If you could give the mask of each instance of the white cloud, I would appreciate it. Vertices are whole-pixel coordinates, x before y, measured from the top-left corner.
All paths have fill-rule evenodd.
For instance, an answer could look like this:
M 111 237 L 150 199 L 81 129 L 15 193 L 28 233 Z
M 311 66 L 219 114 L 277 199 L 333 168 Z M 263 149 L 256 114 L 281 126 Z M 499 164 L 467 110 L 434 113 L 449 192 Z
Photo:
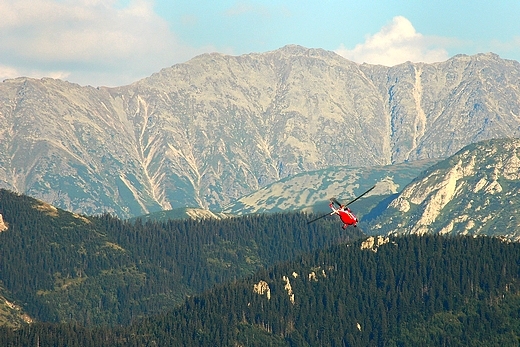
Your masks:
M 12 78 L 16 78 L 16 77 L 20 76 L 19 72 L 14 68 L 13 67 L 0 65 L 0 80 Z
M 161 68 L 183 61 L 203 51 L 182 45 L 170 30 L 166 21 L 153 12 L 153 0 L 130 0 L 127 6 L 123 6 L 115 0 L 0 0 L 0 11 L 2 18 L 0 25 L 0 79 L 9 78 L 18 73 L 31 77 L 56 76 L 68 76 L 69 80 L 83 84 L 104 85 L 118 85 L 131 82 L 157 71 Z
M 43 77 L 47 77 L 64 80 L 68 78 L 69 73 L 64 71 L 42 71 L 31 69 L 18 69 L 12 66 L 0 65 L 0 81 L 7 79 L 13 79 L 22 76 Z
M 448 59 L 448 52 L 444 49 L 435 47 L 439 40 L 438 38 L 424 36 L 417 32 L 409 20 L 402 16 L 398 16 L 393 18 L 392 22 L 382 28 L 378 33 L 367 37 L 365 42 L 357 45 L 351 51 L 342 45 L 335 51 L 340 55 L 355 62 L 362 63 L 378 64 L 388 66 L 393 66 L 408 61 L 429 63 L 443 61 Z

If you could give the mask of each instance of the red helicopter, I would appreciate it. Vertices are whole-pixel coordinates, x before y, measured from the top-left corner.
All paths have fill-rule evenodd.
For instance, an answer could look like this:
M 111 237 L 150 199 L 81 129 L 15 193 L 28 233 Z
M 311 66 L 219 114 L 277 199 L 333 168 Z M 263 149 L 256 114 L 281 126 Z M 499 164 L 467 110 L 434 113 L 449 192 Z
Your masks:
M 308 222 L 308 224 L 330 215 L 338 215 L 343 223 L 342 229 L 346 229 L 350 225 L 356 227 L 358 222 L 357 218 L 347 206 L 351 204 L 356 201 L 363 196 L 370 192 L 376 186 L 373 186 L 362 194 L 346 204 L 342 204 L 335 198 L 331 198 L 329 206 L 331 208 L 332 212 L 326 214 L 312 220 Z

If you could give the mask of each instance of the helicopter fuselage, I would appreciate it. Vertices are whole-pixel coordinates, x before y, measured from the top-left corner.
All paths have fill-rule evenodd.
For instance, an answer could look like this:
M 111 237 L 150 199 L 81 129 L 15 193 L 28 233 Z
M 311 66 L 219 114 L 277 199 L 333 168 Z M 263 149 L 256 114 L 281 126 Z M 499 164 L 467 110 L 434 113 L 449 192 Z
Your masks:
M 345 228 L 350 225 L 357 226 L 358 221 L 357 217 L 353 214 L 349 208 L 345 206 L 340 206 L 339 208 L 335 208 L 333 202 L 329 205 L 333 212 L 330 214 L 337 214 L 340 218 L 343 223 L 343 228 Z

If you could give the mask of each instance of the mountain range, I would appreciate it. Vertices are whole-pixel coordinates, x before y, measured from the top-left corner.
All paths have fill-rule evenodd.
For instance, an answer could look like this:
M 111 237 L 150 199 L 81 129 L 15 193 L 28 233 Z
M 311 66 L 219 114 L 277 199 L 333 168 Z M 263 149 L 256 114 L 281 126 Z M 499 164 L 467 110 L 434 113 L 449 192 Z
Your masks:
M 323 212 L 328 208 L 328 198 L 335 196 L 345 202 L 353 199 L 371 186 L 376 186 L 369 194 L 351 206 L 361 221 L 360 225 L 365 233 L 372 235 L 403 234 L 424 234 L 428 233 L 500 236 L 513 241 L 520 241 L 520 220 L 517 215 L 520 210 L 520 139 L 493 139 L 470 144 L 442 161 L 418 161 L 381 167 L 359 168 L 336 167 L 299 174 L 276 182 L 238 200 L 223 210 L 230 214 L 269 212 L 280 212 L 286 210 L 302 210 L 310 213 Z
M 111 213 L 123 218 L 176 208 L 195 207 L 217 211 L 225 210 L 236 211 L 232 206 L 237 200 L 279 181 L 307 172 L 337 167 L 364 168 L 414 162 L 419 160 L 444 159 L 469 144 L 488 139 L 520 137 L 520 63 L 503 59 L 492 53 L 470 56 L 458 55 L 444 62 L 430 64 L 406 63 L 391 67 L 354 63 L 332 52 L 291 45 L 274 51 L 235 56 L 214 53 L 201 55 L 185 63 L 172 66 L 130 85 L 112 88 L 83 86 L 49 78 L 40 79 L 16 78 L 0 84 L 0 187 L 35 197 L 69 211 L 87 214 Z

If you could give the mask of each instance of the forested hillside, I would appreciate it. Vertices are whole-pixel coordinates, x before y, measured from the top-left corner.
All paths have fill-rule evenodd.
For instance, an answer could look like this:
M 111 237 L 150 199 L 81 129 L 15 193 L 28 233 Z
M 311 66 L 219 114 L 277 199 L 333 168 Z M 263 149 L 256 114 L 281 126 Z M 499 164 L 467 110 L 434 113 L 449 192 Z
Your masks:
M 40 201 L 0 189 L 0 212 L 7 227 L 0 235 L 0 278 L 4 289 L 2 293 L 7 299 L 23 308 L 34 320 L 50 322 L 76 322 L 82 324 L 106 324 L 127 323 L 135 318 L 172 309 L 182 302 L 186 296 L 201 292 L 216 284 L 244 277 L 263 267 L 279 261 L 292 259 L 297 255 L 357 237 L 361 234 L 359 230 L 341 230 L 334 218 L 307 225 L 307 216 L 303 214 L 290 214 L 258 215 L 239 218 L 187 220 L 160 222 L 153 221 L 130 223 L 108 215 L 90 217 L 69 213 Z
M 35 324 L 18 330 L 4 328 L 0 334 L 0 345 L 82 346 L 420 346 L 517 346 L 520 342 L 520 277 L 520 244 L 487 237 L 406 236 L 387 240 L 381 238 L 374 243 L 364 242 L 346 243 L 298 257 L 294 260 L 258 272 L 253 276 L 225 285 L 221 285 L 204 294 L 188 298 L 184 305 L 168 313 L 138 321 L 126 327 L 112 328 L 87 328 L 76 325 Z

